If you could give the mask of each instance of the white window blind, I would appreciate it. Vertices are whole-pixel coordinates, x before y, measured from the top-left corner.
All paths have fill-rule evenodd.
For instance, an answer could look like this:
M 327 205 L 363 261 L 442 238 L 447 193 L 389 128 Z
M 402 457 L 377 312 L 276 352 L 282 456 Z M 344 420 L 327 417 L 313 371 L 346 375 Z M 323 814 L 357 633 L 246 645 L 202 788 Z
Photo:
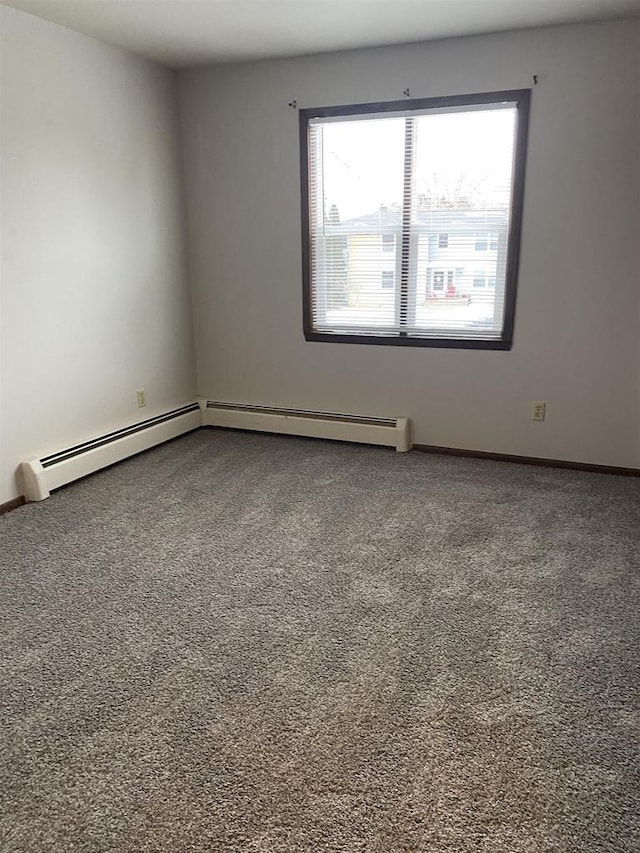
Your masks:
M 504 337 L 511 232 L 518 128 L 519 101 L 508 101 L 382 112 L 307 117 L 308 245 L 308 307 L 311 332 L 325 335 L 444 340 L 497 341 Z

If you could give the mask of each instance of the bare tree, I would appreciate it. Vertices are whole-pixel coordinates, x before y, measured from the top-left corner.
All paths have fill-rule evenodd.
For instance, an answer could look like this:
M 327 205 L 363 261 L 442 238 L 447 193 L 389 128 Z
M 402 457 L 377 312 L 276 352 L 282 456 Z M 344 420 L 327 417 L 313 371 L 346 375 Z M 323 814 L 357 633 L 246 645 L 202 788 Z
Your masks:
M 442 209 L 447 210 L 476 209 L 484 205 L 484 190 L 488 176 L 466 171 L 462 171 L 454 174 L 434 173 L 417 188 L 417 210 L 424 210 Z

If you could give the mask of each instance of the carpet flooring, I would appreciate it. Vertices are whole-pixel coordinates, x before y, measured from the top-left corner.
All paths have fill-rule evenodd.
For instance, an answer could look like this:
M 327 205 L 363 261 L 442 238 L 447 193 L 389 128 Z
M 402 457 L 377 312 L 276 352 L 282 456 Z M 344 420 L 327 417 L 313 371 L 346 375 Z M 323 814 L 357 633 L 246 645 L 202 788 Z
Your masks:
M 640 480 L 274 436 L 202 430 L 137 457 L 0 518 L 0 563 L 2 735 L 0 842 L 1 853 L 222 851 L 230 853 L 477 853 L 620 853 L 640 850 L 640 542 Z

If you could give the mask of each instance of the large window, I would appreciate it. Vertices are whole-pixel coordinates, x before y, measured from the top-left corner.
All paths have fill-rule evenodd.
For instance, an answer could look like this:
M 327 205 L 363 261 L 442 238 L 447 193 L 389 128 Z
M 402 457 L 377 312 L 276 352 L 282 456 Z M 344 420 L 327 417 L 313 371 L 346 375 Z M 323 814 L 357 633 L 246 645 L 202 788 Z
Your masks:
M 303 217 L 304 329 L 307 340 L 359 343 L 508 349 L 512 342 L 521 222 L 529 89 L 464 96 L 300 110 Z

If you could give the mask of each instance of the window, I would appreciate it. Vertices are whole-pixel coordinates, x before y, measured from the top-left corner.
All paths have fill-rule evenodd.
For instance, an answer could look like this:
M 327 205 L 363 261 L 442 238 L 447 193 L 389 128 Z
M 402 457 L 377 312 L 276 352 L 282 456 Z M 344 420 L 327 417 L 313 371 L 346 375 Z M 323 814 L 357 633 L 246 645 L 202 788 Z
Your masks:
M 487 251 L 488 249 L 493 252 L 498 251 L 499 239 L 499 235 L 495 233 L 484 233 L 486 234 L 476 235 L 475 248 L 476 251 Z
M 391 252 L 395 250 L 395 234 L 386 233 L 382 235 L 382 248 L 383 252 Z
M 306 340 L 353 343 L 509 349 L 512 339 L 523 190 L 529 89 L 487 94 L 300 110 L 303 237 L 304 328 Z M 469 262 L 480 241 L 490 252 L 480 291 Z M 453 271 L 434 269 L 434 252 L 445 249 Z M 381 266 L 381 252 L 394 252 L 393 271 Z M 381 301 L 380 287 L 394 292 Z M 488 275 L 492 286 L 484 287 Z

